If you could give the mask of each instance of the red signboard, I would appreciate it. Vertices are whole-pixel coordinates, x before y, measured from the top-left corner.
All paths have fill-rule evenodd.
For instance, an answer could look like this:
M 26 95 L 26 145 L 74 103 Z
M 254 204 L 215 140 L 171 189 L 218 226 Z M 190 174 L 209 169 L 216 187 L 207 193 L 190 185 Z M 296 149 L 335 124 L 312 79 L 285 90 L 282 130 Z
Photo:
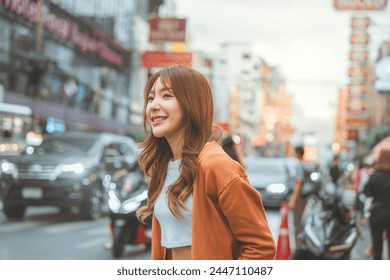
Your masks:
M 386 7 L 387 3 L 387 0 L 334 0 L 334 5 L 335 9 L 340 10 L 348 10 L 346 11 L 353 10 L 359 10 L 357 11 L 364 10 L 382 10 Z
M 369 69 L 367 67 L 363 66 L 351 66 L 348 70 L 348 76 L 352 78 L 367 78 L 369 73 Z
M 369 35 L 367 33 L 359 32 L 355 32 L 350 35 L 350 43 L 353 44 L 368 44 L 369 42 Z
M 370 23 L 370 18 L 368 17 L 352 17 L 351 22 L 351 27 L 354 28 L 365 28 L 369 27 Z
M 145 51 L 142 56 L 142 65 L 147 68 L 156 67 L 167 67 L 173 65 L 183 65 L 192 66 L 192 53 L 188 52 L 175 52 L 155 51 Z
M 173 18 L 169 18 L 151 17 L 149 20 L 150 29 L 149 40 L 151 42 L 185 42 L 186 32 L 186 19 Z
M 348 94 L 351 96 L 361 96 L 363 94 L 367 94 L 368 92 L 368 88 L 367 84 L 349 84 L 348 87 Z
M 369 54 L 368 51 L 350 51 L 349 56 L 350 61 L 354 61 L 363 62 L 367 61 L 368 59 Z

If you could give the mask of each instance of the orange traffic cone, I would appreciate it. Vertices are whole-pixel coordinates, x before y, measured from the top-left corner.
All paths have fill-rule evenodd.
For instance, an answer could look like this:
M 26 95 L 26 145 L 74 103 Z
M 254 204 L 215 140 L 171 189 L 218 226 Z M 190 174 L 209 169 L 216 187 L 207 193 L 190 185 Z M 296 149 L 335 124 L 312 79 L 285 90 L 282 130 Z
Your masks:
M 281 208 L 280 212 L 281 216 L 281 222 L 279 235 L 277 245 L 276 260 L 286 260 L 290 258 L 291 252 L 289 236 L 288 223 L 288 213 L 289 207 L 287 202 L 283 201 L 281 204 Z

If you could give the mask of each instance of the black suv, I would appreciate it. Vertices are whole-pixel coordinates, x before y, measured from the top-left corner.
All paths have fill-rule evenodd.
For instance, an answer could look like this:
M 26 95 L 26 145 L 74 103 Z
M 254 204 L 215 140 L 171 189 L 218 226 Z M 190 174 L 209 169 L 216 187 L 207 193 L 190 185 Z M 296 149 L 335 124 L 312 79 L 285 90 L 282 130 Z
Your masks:
M 107 189 L 104 185 L 104 177 L 118 169 L 129 168 L 137 164 L 139 149 L 134 140 L 125 136 L 102 132 L 65 132 L 67 133 L 47 136 L 39 146 L 29 146 L 22 155 L 2 159 L 0 164 L 1 184 L 3 191 L 3 209 L 6 216 L 10 218 L 22 218 L 27 206 L 57 206 L 66 211 L 72 207 L 78 207 L 82 219 L 95 219 L 101 216 L 102 208 L 107 199 Z

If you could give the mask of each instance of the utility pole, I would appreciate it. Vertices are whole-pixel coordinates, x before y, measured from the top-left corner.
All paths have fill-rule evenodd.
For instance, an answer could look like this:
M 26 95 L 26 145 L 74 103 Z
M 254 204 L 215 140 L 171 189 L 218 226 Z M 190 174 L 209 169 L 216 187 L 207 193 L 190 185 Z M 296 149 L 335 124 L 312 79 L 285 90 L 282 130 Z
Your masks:
M 40 118 L 41 96 L 41 87 L 42 83 L 41 79 L 44 72 L 40 68 L 41 63 L 40 61 L 42 52 L 44 25 L 43 27 L 44 14 L 45 0 L 38 0 L 38 8 L 39 12 L 37 26 L 36 24 L 35 45 L 35 52 L 37 55 L 38 59 L 33 61 L 39 66 L 32 71 L 39 71 L 38 75 L 38 79 L 34 94 L 35 100 L 34 116 L 33 123 L 33 129 L 35 133 L 42 133 L 39 124 Z

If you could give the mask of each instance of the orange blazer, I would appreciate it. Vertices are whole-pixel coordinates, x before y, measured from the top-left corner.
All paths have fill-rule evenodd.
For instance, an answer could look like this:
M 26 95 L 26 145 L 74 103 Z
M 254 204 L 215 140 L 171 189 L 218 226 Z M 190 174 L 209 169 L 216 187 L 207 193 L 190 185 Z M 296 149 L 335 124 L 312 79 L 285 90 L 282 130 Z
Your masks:
M 205 259 L 224 260 L 240 259 L 255 260 L 271 260 L 275 259 L 276 246 L 267 221 L 260 195 L 249 183 L 246 173 L 242 166 L 230 158 L 216 142 L 210 142 L 202 149 L 198 158 L 198 176 L 193 189 L 192 238 L 192 259 L 197 260 Z M 169 259 L 166 248 L 161 246 L 161 229 L 158 221 L 153 215 L 152 226 L 152 260 Z

